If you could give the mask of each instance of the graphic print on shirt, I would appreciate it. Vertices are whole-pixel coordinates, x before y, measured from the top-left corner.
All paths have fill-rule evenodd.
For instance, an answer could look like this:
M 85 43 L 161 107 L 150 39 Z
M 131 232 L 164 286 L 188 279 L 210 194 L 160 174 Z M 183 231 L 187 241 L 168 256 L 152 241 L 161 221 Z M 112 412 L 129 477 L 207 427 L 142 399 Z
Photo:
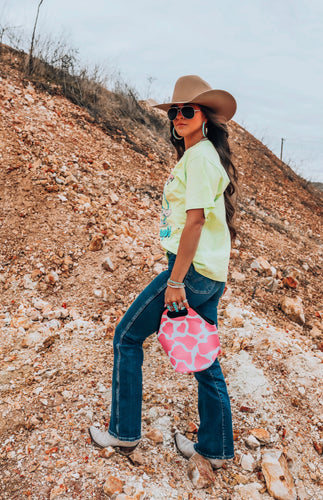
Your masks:
M 160 237 L 163 241 L 164 238 L 169 238 L 171 235 L 171 227 L 168 223 L 167 219 L 172 213 L 172 211 L 169 206 L 169 203 L 165 195 L 165 188 L 164 189 L 161 214 L 160 229 Z M 174 176 L 171 174 L 168 178 L 165 184 L 165 187 L 170 183 L 174 180 Z

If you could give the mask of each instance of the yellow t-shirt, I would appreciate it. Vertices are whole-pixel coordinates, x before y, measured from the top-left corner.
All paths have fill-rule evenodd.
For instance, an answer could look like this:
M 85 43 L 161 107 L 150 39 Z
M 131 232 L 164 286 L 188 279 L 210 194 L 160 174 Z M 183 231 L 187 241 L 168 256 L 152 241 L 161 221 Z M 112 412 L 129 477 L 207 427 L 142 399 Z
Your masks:
M 162 246 L 167 251 L 177 254 L 180 239 L 186 220 L 186 210 L 204 208 L 205 221 L 196 253 L 193 260 L 193 265 L 197 272 L 213 280 L 226 282 L 227 276 L 231 245 L 230 233 L 226 221 L 224 198 L 223 194 L 230 181 L 217 152 L 210 140 L 202 140 L 185 151 L 184 155 L 176 165 L 166 182 L 164 189 L 162 207 L 160 234 Z

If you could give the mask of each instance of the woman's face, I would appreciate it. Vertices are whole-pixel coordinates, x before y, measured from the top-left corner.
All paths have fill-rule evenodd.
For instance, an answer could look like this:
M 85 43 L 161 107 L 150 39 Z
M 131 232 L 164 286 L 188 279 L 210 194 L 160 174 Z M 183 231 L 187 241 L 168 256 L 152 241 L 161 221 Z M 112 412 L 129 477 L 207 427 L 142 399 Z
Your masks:
M 174 126 L 176 134 L 186 139 L 197 136 L 201 135 L 201 139 L 203 137 L 202 128 L 203 122 L 206 122 L 207 120 L 205 116 L 197 104 L 188 104 L 196 110 L 194 117 L 190 119 L 184 118 L 180 111 L 178 112 L 177 116 L 173 121 Z M 180 110 L 183 106 L 183 104 L 180 104 L 175 106 L 179 108 Z

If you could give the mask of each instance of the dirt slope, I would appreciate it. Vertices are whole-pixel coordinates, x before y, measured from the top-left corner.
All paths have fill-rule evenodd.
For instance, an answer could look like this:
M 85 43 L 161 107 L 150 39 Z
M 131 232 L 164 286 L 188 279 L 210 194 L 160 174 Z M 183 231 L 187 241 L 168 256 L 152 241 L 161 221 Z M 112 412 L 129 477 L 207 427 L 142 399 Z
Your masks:
M 89 444 L 86 429 L 93 422 L 107 424 L 112 357 L 112 339 L 114 326 L 133 298 L 166 264 L 158 239 L 159 212 L 163 183 L 174 162 L 173 152 L 163 140 L 152 136 L 152 151 L 148 151 L 134 125 L 128 136 L 137 146 L 135 151 L 125 139 L 106 135 L 86 112 L 61 97 L 40 92 L 22 79 L 20 73 L 8 66 L 0 66 L 0 286 L 1 409 L 0 422 L 0 492 L 3 499 L 106 498 L 101 488 L 109 474 L 120 477 L 127 495 L 150 498 L 270 498 L 262 471 L 262 457 L 266 450 L 284 451 L 288 459 L 298 496 L 303 499 L 320 499 L 322 439 L 322 313 L 320 228 L 323 197 L 277 159 L 263 144 L 234 122 L 230 123 L 232 149 L 240 175 L 239 234 L 232 257 L 227 291 L 223 298 L 220 319 L 223 350 L 222 362 L 232 398 L 237 458 L 216 474 L 215 483 L 206 490 L 195 490 L 187 476 L 187 463 L 174 451 L 170 431 L 175 426 L 192 433 L 197 425 L 196 388 L 193 377 L 175 376 L 155 339 L 148 340 L 145 365 L 144 430 L 156 428 L 163 432 L 164 444 L 156 444 L 145 438 L 141 446 L 141 464 L 135 465 L 117 454 L 106 460 Z M 261 427 L 271 436 L 255 450 L 248 449 L 245 442 L 252 430 Z M 304 310 L 295 321 L 282 311 L 281 301 L 286 297 L 301 300 L 297 305 Z M 241 458 L 250 454 L 255 462 L 248 469 Z M 267 260 L 264 268 L 252 263 L 261 257 Z

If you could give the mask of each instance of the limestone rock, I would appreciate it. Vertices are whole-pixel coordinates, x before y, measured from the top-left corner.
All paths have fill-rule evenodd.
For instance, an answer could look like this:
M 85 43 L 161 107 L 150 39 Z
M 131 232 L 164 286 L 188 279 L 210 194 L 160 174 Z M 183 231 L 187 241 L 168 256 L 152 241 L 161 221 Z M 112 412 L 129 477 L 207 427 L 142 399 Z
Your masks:
M 138 489 L 140 490 L 135 492 L 137 493 L 134 494 L 134 500 L 144 500 L 146 498 L 146 494 L 145 490 Z
M 111 272 L 114 271 L 115 267 L 110 258 L 108 256 L 102 263 L 102 265 L 103 269 L 104 269 Z
M 277 290 L 280 284 L 280 281 L 271 276 L 269 277 L 265 277 L 261 279 L 261 284 L 267 289 L 265 290 L 271 291 L 273 292 Z
M 71 257 L 69 256 L 65 256 L 63 259 L 61 267 L 64 272 L 71 270 L 73 267 L 73 261 Z
M 158 443 L 163 443 L 163 435 L 160 430 L 156 429 L 152 429 L 145 434 L 145 437 L 157 444 Z
M 119 479 L 113 475 L 109 475 L 106 481 L 103 486 L 103 490 L 105 494 L 107 494 L 110 498 L 113 495 L 117 493 L 121 493 L 123 488 L 123 482 Z
M 37 309 L 42 311 L 47 307 L 49 307 L 49 302 L 43 300 L 39 298 L 35 298 L 33 301 L 33 306 Z
M 45 281 L 51 285 L 53 285 L 59 281 L 59 277 L 57 273 L 56 272 L 52 270 L 46 275 L 45 280 Z
M 273 270 L 268 261 L 261 256 L 254 260 L 251 264 L 250 268 L 256 271 L 260 274 L 266 276 L 273 276 Z
M 65 318 L 68 316 L 68 312 L 67 310 L 63 308 L 51 309 L 50 305 L 49 307 L 44 309 L 43 313 L 43 317 L 46 319 L 50 320 L 54 319 Z
M 54 447 L 58 445 L 60 443 L 61 439 L 61 438 L 55 430 L 52 430 L 49 436 L 47 437 L 46 438 L 46 442 L 49 446 Z
M 297 497 L 292 476 L 288 468 L 287 461 L 284 455 L 279 451 L 267 451 L 263 454 L 262 461 L 262 471 L 264 475 L 268 491 L 276 500 L 296 500 Z
M 249 448 L 255 450 L 259 448 L 260 447 L 260 443 L 256 437 L 252 435 L 249 435 L 245 440 L 245 442 L 248 447 Z
M 25 275 L 23 278 L 23 286 L 25 289 L 29 289 L 32 290 L 37 286 L 37 282 L 32 281 L 31 276 L 29 275 Z
M 90 243 L 89 248 L 90 251 L 98 251 L 102 249 L 103 245 L 103 236 L 99 234 L 95 234 L 97 235 L 94 235 Z
M 65 485 L 64 484 L 60 484 L 52 489 L 50 492 L 49 500 L 60 500 L 64 498 L 66 498 L 65 495 L 66 489 L 67 489 Z
M 284 313 L 288 316 L 290 317 L 290 319 L 300 324 L 304 324 L 305 322 L 305 317 L 302 302 L 302 301 L 298 296 L 297 298 L 283 297 L 280 303 L 281 308 Z
M 231 258 L 238 258 L 240 254 L 240 251 L 237 249 L 232 249 L 230 254 Z
M 130 496 L 124 493 L 122 493 L 116 496 L 115 499 L 116 500 L 144 500 L 146 497 L 146 492 L 142 490 L 137 492 L 132 496 Z
M 21 347 L 23 348 L 27 348 L 32 347 L 38 344 L 43 341 L 44 338 L 42 334 L 38 331 L 34 331 L 29 333 L 22 339 L 21 343 Z
M 241 458 L 241 466 L 244 470 L 248 471 L 253 472 L 255 464 L 255 461 L 252 455 L 248 453 L 249 454 L 243 454 Z
M 240 485 L 242 484 L 237 485 L 234 489 L 232 500 L 260 500 L 263 498 L 262 497 L 258 491 L 262 489 L 262 485 L 259 483 L 249 483 L 251 484 Z
M 241 282 L 245 281 L 246 275 L 237 271 L 233 271 L 231 274 L 232 281 L 233 280 L 237 282 Z
M 250 431 L 252 435 L 253 436 L 259 441 L 263 444 L 268 444 L 271 442 L 271 438 L 270 434 L 266 429 L 262 428 L 255 428 Z
M 118 203 L 119 199 L 119 198 L 115 193 L 111 192 L 109 196 L 111 204 L 113 205 Z
M 197 453 L 194 453 L 189 461 L 188 468 L 188 475 L 192 482 L 195 488 L 199 489 L 206 488 L 214 484 L 215 476 L 212 467 L 209 461 Z
M 28 317 L 33 321 L 40 321 L 42 320 L 42 316 L 38 310 L 34 308 L 29 308 L 27 312 Z
M 114 448 L 110 446 L 105 448 L 104 448 L 99 452 L 99 456 L 107 459 L 114 455 L 116 452 L 115 448 Z
M 11 321 L 11 326 L 14 328 L 23 328 L 24 330 L 28 330 L 32 325 L 32 323 L 28 317 L 24 316 L 14 316 Z

